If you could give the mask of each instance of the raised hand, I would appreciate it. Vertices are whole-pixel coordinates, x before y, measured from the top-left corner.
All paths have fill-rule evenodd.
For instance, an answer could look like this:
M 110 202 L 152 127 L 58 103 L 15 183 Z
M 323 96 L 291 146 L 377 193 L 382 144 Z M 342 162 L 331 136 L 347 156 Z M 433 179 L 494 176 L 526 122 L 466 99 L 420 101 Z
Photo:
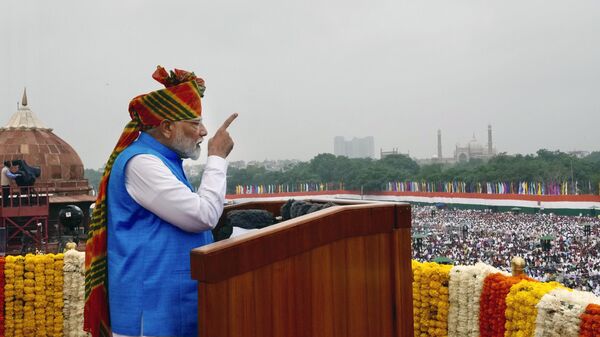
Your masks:
M 208 156 L 215 155 L 223 158 L 227 157 L 233 148 L 234 143 L 227 130 L 230 125 L 237 117 L 239 113 L 234 113 L 228 117 L 222 125 L 216 132 L 213 137 L 209 139 L 208 144 Z

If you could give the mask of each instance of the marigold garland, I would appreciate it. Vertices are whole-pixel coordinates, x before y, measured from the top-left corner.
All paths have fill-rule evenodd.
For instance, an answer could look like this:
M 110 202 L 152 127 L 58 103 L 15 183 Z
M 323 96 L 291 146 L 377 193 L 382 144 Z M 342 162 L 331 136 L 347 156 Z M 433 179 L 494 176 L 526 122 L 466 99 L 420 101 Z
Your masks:
M 555 282 L 541 283 L 524 276 L 513 277 L 485 264 L 455 267 L 428 262 L 424 263 L 413 261 L 413 300 L 415 336 L 480 336 L 557 337 L 577 336 L 600 337 L 600 299 L 589 292 L 574 291 L 566 288 Z M 63 254 L 32 255 L 0 257 L 0 309 L 0 337 L 40 336 L 75 337 L 87 336 L 83 329 L 84 253 L 71 250 Z
M 48 336 L 53 336 L 54 324 L 54 318 L 55 312 L 53 304 L 54 292 L 54 254 L 49 254 L 44 256 L 43 260 L 44 270 L 44 276 L 46 280 L 45 287 L 44 286 L 45 294 L 46 305 L 45 316 L 45 325 L 43 329 Z
M 23 332 L 24 325 L 24 308 L 23 304 L 24 292 L 24 266 L 25 258 L 22 256 L 16 256 L 13 266 L 14 274 L 13 284 L 14 286 L 14 326 L 13 324 L 14 329 L 12 332 L 12 336 L 19 337 L 24 337 L 24 330 Z
M 64 322 L 63 309 L 64 305 L 63 294 L 64 278 L 63 274 L 64 264 L 64 255 L 61 253 L 54 256 L 53 266 L 54 268 L 54 284 L 53 293 L 54 297 L 53 300 L 54 314 L 53 337 L 63 337 Z
M 4 330 L 5 336 L 10 337 L 14 336 L 14 319 L 15 311 L 14 313 L 15 291 L 14 287 L 15 279 L 15 272 L 14 268 L 16 260 L 15 256 L 7 256 L 5 259 L 5 268 L 4 272 L 5 276 L 5 284 L 4 288 L 5 302 L 5 326 L 4 324 L 5 332 Z
M 448 318 L 449 274 L 452 266 L 439 264 L 431 262 L 422 263 L 417 261 L 412 261 L 413 278 L 413 298 L 414 326 L 415 336 L 446 336 L 448 333 Z
M 40 286 L 40 282 L 36 277 L 38 273 L 33 273 L 36 268 L 35 261 L 39 259 L 39 257 L 32 254 L 27 254 L 25 257 L 24 271 L 25 269 L 23 284 L 24 285 L 23 292 L 24 292 L 23 299 L 23 334 L 26 336 L 37 336 L 44 337 L 46 334 L 36 334 L 36 322 L 39 322 L 40 317 L 36 317 L 34 309 L 39 303 L 37 299 L 38 289 Z M 43 288 L 43 280 L 41 284 Z
M 581 319 L 580 332 L 579 336 L 586 337 L 593 337 L 600 336 L 600 304 L 591 303 L 586 307 L 585 312 L 581 315 Z
M 533 280 L 523 275 L 515 276 L 509 276 L 499 273 L 488 274 L 484 281 L 480 301 L 480 307 L 479 320 L 480 336 L 485 337 L 489 337 L 504 336 L 506 319 L 505 315 L 506 305 L 506 297 L 510 291 L 511 287 L 524 279 Z
M 3 309 L 5 305 L 5 299 L 4 301 L 5 293 L 5 278 L 4 274 L 5 266 L 5 260 L 4 256 L 0 256 L 0 337 L 4 337 L 4 328 L 5 324 L 4 311 Z
M 538 312 L 537 305 L 543 296 L 555 288 L 562 286 L 556 282 L 543 283 L 535 281 L 524 280 L 511 287 L 510 291 L 506 299 L 506 309 L 505 314 L 506 320 L 505 329 L 506 327 L 505 337 L 524 337 L 533 336 L 535 329 L 535 323 Z
M 40 255 L 27 254 L 26 256 L 8 256 L 3 260 L 4 264 L 4 305 L 5 311 L 3 328 L 5 333 L 0 336 L 16 337 L 27 336 L 45 337 L 50 336 L 63 336 L 63 319 L 62 312 L 63 302 L 62 295 L 63 279 L 63 254 L 53 255 L 54 254 Z

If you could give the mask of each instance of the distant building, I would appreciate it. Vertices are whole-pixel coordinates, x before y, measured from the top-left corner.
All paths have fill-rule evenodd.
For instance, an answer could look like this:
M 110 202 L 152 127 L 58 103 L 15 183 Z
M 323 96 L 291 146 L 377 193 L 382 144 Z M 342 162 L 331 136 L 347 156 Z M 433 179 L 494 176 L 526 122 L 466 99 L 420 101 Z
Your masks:
M 395 155 L 399 154 L 398 149 L 399 148 L 394 148 L 390 151 L 383 151 L 383 149 L 380 149 L 380 159 L 382 159 L 390 155 Z
M 334 139 L 334 154 L 337 156 L 345 156 L 349 158 L 374 158 L 374 137 L 369 136 L 362 138 L 357 138 L 355 137 L 348 141 L 342 136 L 336 136 Z
M 393 149 L 389 151 L 385 151 L 382 149 L 380 149 L 380 159 L 382 159 L 388 156 L 393 155 L 404 155 L 408 157 L 410 157 L 410 154 L 408 153 L 400 153 L 398 150 L 398 148 L 393 148 Z
M 8 203 L 0 208 L 0 219 L 4 233 L 0 238 L 0 248 L 3 256 L 6 251 L 13 253 L 33 248 L 43 250 L 56 251 L 60 241 L 66 232 L 65 224 L 59 223 L 59 215 L 61 211 L 70 212 L 75 210 L 72 205 L 79 207 L 83 213 L 81 224 L 86 229 L 88 224 L 90 207 L 97 198 L 91 194 L 92 188 L 84 175 L 84 166 L 79 156 L 72 146 L 58 136 L 37 117 L 29 107 L 26 91 L 24 91 L 21 103 L 5 125 L 0 128 L 0 161 L 22 160 L 30 167 L 40 168 L 40 174 L 32 186 L 19 186 L 13 182 L 11 187 L 13 195 L 7 198 Z M 74 222 L 75 227 L 81 225 Z M 80 127 L 73 124 L 73 128 Z
M 492 129 L 491 125 L 488 125 L 488 142 L 486 147 L 478 143 L 474 134 L 472 140 L 465 146 L 461 146 L 457 145 L 455 151 L 454 156 L 455 162 L 467 162 L 473 159 L 478 159 L 486 161 L 495 156 L 497 152 L 493 146 L 492 137 Z
M 583 158 L 589 155 L 590 155 L 590 153 L 589 151 L 575 150 L 573 151 L 568 151 L 567 154 L 574 156 L 577 158 Z
M 29 107 L 26 92 L 24 91 L 21 104 L 5 125 L 0 128 L 0 160 L 25 160 L 28 165 L 39 167 L 41 171 L 41 175 L 36 181 L 35 187 L 48 186 L 48 191 L 55 196 L 70 196 L 64 200 L 83 200 L 90 201 L 96 198 L 88 196 L 92 189 L 84 175 L 84 166 L 78 154 L 71 146 L 58 136 L 38 118 Z
M 284 172 L 292 168 L 297 165 L 301 161 L 295 159 L 287 160 L 289 159 L 281 160 L 269 160 L 267 159 L 263 161 L 259 161 L 253 160 L 246 163 L 245 161 L 241 160 L 235 161 L 231 161 L 228 166 L 229 168 L 242 169 L 246 169 L 251 166 L 254 167 L 260 167 L 264 168 L 268 171 L 273 171 Z M 205 165 L 201 164 L 196 164 L 192 165 L 186 165 L 184 168 L 189 177 L 198 176 L 204 169 Z
M 292 159 L 293 160 L 268 160 L 268 159 L 261 162 L 254 162 L 253 164 L 254 166 L 263 167 L 268 171 L 273 171 L 284 172 L 292 168 L 297 165 L 301 161 Z M 250 161 L 249 164 L 250 166 Z
M 228 166 L 233 168 L 240 169 L 244 169 L 246 168 L 246 164 L 245 161 L 241 160 L 237 160 L 239 161 L 231 161 Z
M 442 135 L 441 130 L 437 130 L 437 155 L 435 155 L 430 158 L 416 160 L 419 165 L 438 164 L 453 164 L 463 162 L 467 162 L 473 159 L 478 159 L 486 161 L 495 156 L 497 152 L 493 145 L 492 134 L 492 129 L 491 125 L 488 125 L 488 141 L 485 146 L 479 143 L 474 134 L 472 140 L 465 145 L 456 145 L 453 157 L 444 157 L 442 150 Z

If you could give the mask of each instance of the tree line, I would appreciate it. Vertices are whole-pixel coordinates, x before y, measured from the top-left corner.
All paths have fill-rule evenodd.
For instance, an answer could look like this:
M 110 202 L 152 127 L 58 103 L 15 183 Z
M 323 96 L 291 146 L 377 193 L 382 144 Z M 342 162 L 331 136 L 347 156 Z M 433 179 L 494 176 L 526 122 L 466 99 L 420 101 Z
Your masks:
M 267 185 L 317 183 L 342 183 L 346 190 L 380 191 L 385 189 L 389 182 L 398 181 L 412 181 L 441 182 L 458 181 L 469 183 L 508 181 L 513 182 L 526 181 L 549 182 L 579 182 L 581 193 L 597 193 L 600 180 L 600 152 L 594 152 L 582 158 L 559 151 L 552 151 L 541 149 L 534 154 L 524 155 L 509 155 L 503 152 L 488 161 L 476 160 L 451 165 L 439 164 L 432 164 L 420 166 L 410 157 L 400 154 L 387 156 L 379 160 L 364 158 L 353 159 L 331 154 L 320 154 L 306 162 L 302 162 L 284 171 L 271 171 L 259 166 L 249 166 L 241 169 L 232 167 L 228 168 L 227 193 L 234 193 L 238 185 Z M 85 176 L 96 189 L 102 173 L 98 170 L 85 169 Z M 190 179 L 196 187 L 200 183 L 201 174 Z

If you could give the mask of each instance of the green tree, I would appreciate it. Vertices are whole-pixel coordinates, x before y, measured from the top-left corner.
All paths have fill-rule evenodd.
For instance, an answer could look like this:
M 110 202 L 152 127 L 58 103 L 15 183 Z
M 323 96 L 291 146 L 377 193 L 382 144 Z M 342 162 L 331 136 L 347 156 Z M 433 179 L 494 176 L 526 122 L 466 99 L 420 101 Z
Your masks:
M 99 182 L 100 182 L 103 173 L 101 169 L 96 170 L 90 169 L 85 169 L 84 172 L 84 178 L 87 179 L 89 184 L 97 191 L 98 191 Z
M 527 181 L 532 182 L 551 182 L 578 181 L 580 193 L 598 193 L 598 184 L 600 180 L 600 152 L 594 152 L 582 160 L 564 152 L 541 149 L 535 154 L 523 155 L 508 155 L 502 152 L 488 161 L 477 160 L 451 165 L 433 164 L 420 167 L 414 160 L 404 155 L 392 155 L 379 160 L 366 158 L 352 159 L 342 156 L 335 156 L 331 154 L 320 154 L 307 162 L 302 162 L 285 172 L 271 172 L 259 167 L 250 166 L 245 169 L 229 169 L 228 192 L 233 194 L 236 185 L 261 184 L 286 184 L 295 185 L 301 183 L 344 183 L 346 189 L 352 190 L 377 191 L 385 188 L 388 182 L 397 181 L 411 181 L 442 182 L 461 181 L 469 183 L 479 183 L 504 181 L 513 182 Z

